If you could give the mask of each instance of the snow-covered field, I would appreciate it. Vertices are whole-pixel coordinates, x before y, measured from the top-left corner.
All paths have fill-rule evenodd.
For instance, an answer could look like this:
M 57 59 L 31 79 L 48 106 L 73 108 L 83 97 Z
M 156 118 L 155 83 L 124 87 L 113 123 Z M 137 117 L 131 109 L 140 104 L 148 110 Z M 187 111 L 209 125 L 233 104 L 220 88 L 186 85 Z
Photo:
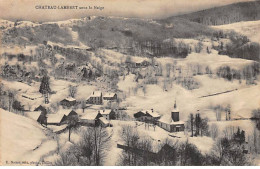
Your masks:
M 146 94 L 142 93 L 144 92 L 140 88 L 135 96 L 132 92 L 127 99 L 122 103 L 128 107 L 128 113 L 132 115 L 140 110 L 153 109 L 157 111 L 163 115 L 169 115 L 173 107 L 174 102 L 176 98 L 178 108 L 180 111 L 180 115 L 181 119 L 186 120 L 190 113 L 195 113 L 199 109 L 201 114 L 208 113 L 208 108 L 213 107 L 219 105 L 226 105 L 230 104 L 232 112 L 232 118 L 250 118 L 252 110 L 259 108 L 260 98 L 260 93 L 255 91 L 260 91 L 260 85 L 246 86 L 242 83 L 240 85 L 238 81 L 231 82 L 220 78 L 211 78 L 206 75 L 201 76 L 195 76 L 195 78 L 200 84 L 200 88 L 192 90 L 187 90 L 180 86 L 173 83 L 173 87 L 168 89 L 168 91 L 164 91 L 160 86 L 156 85 L 146 85 Z M 119 88 L 126 93 L 132 91 L 131 88 L 135 87 L 137 83 L 133 81 L 133 75 L 129 74 L 131 75 L 126 76 L 124 81 L 122 78 L 119 83 Z M 235 90 L 228 93 L 225 93 L 213 96 L 200 98 L 202 96 L 228 91 Z M 211 120 L 217 120 L 214 113 L 208 116 Z
M 44 132 L 44 128 L 35 121 L 17 114 L 0 109 L 1 113 L 1 157 L 2 162 L 8 161 L 9 166 L 12 161 L 23 162 L 21 161 L 36 162 L 40 161 L 41 156 L 47 153 L 56 149 L 56 142 L 52 140 L 48 140 Z

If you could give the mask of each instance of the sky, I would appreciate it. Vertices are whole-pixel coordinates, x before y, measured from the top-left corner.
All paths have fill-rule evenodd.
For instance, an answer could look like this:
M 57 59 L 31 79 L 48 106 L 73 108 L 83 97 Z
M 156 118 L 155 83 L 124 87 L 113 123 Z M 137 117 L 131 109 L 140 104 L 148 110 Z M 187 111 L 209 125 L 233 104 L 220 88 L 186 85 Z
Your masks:
M 253 1 L 251 0 L 0 0 L 0 18 L 14 21 L 17 20 L 42 21 L 55 21 L 79 18 L 89 16 L 117 16 L 121 17 L 142 18 L 147 18 L 156 19 L 163 18 L 179 14 L 182 14 L 196 11 L 213 7 L 221 6 L 237 2 L 246 1 Z M 77 6 L 77 9 L 60 9 L 64 6 Z M 56 9 L 38 9 L 43 6 L 56 7 Z M 79 7 L 89 7 L 90 5 L 93 9 L 79 9 Z M 102 8 L 94 9 L 94 6 Z

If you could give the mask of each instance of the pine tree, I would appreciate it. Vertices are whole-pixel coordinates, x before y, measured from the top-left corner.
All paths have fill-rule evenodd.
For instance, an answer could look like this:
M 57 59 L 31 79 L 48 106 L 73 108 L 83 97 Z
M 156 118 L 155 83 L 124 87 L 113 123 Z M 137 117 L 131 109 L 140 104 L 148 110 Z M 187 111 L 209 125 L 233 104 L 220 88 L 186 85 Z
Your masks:
M 43 94 L 48 93 L 52 92 L 51 91 L 49 84 L 49 78 L 46 74 L 42 79 L 40 87 L 39 92 Z
M 46 74 L 42 79 L 40 87 L 39 92 L 42 93 L 43 96 L 44 94 L 45 100 L 46 105 L 49 101 L 48 100 L 48 95 L 51 91 L 49 84 L 49 78 Z

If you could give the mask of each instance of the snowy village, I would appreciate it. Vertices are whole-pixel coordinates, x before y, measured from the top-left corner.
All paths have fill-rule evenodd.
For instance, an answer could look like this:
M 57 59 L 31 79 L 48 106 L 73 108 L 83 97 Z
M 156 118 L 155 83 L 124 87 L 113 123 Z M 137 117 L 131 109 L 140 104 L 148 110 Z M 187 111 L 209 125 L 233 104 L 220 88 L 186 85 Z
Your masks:
M 250 1 L 212 8 L 197 12 L 160 19 L 146 19 L 100 16 L 93 16 L 50 22 L 42 22 L 18 20 L 14 21 L 4 19 L 0 20 L 1 41 L 0 66 L 1 79 L 0 84 L 0 109 L 1 137 L 0 142 L 2 165 L 71 166 L 213 166 L 227 166 L 260 165 L 260 28 L 260 1 Z M 215 17 L 220 10 L 224 15 Z

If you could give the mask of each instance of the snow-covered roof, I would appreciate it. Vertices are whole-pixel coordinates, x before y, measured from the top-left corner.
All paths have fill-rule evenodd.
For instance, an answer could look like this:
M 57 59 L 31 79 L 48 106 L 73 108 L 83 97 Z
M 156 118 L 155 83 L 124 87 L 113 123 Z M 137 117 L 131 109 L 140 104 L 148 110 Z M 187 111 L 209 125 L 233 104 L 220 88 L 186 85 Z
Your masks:
M 165 123 L 170 124 L 172 121 L 172 119 L 170 115 L 165 115 L 161 117 L 159 121 Z
M 67 98 L 63 100 L 72 101 L 76 101 L 76 99 L 71 97 L 67 97 Z
M 104 94 L 103 98 L 104 97 L 114 97 L 116 93 L 108 93 Z
M 62 119 L 65 115 L 63 114 L 48 114 L 47 119 L 47 123 L 60 123 Z
M 102 123 L 106 125 L 110 123 L 103 117 L 100 117 L 99 119 Z
M 185 124 L 185 122 L 183 121 L 177 121 L 175 122 L 173 121 L 169 124 L 175 124 L 176 125 L 181 124 Z
M 159 121 L 160 122 L 168 124 L 175 124 L 176 125 L 181 124 L 185 124 L 185 122 L 183 121 L 178 121 L 174 122 L 171 117 L 172 116 L 166 115 L 165 115 L 161 117 Z
M 105 110 L 100 110 L 100 114 L 105 115 L 109 115 L 110 114 L 112 110 L 110 109 L 103 109 Z
M 97 111 L 93 112 L 86 112 L 86 114 L 85 115 L 81 117 L 81 119 L 90 120 L 95 120 L 99 113 L 100 112 Z
M 70 109 L 61 109 L 56 113 L 59 114 L 63 114 L 67 116 L 73 111 L 76 112 L 74 110 Z
M 91 95 L 89 96 L 92 97 L 101 97 L 102 93 L 101 91 L 93 91 Z
M 160 114 L 152 110 L 148 110 L 147 109 L 146 114 L 148 114 L 153 117 L 156 118 L 160 117 Z
M 41 111 L 31 111 L 29 112 L 25 112 L 25 116 L 26 116 L 32 119 L 37 121 L 39 118 L 41 114 Z

